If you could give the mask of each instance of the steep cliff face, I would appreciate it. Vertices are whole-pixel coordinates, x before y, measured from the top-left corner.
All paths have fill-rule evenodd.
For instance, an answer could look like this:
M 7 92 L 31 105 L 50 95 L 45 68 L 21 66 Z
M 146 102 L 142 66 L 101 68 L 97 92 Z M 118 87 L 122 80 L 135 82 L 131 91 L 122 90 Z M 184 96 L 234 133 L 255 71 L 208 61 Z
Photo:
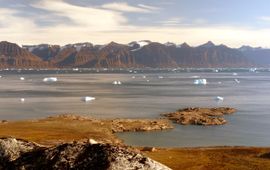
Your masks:
M 47 61 L 48 61 L 53 58 L 58 54 L 60 50 L 60 46 L 58 45 L 41 44 L 39 45 L 24 45 L 23 48 L 26 49 L 33 54 L 41 58 L 42 60 Z
M 141 48 L 132 52 L 132 56 L 133 54 L 135 56 L 135 60 L 138 65 L 140 65 L 148 67 L 175 67 L 178 65 L 176 61 L 174 60 L 170 50 L 165 45 L 158 43 L 151 43 L 148 45 L 144 46 Z
M 270 49 L 266 49 L 259 47 L 254 48 L 249 46 L 243 46 L 237 50 L 241 51 L 247 58 L 248 59 L 254 63 L 256 63 L 260 66 L 265 66 L 269 67 L 270 65 Z
M 0 67 L 20 67 L 18 68 L 25 67 L 49 67 L 49 64 L 33 54 L 28 51 L 27 50 L 20 47 L 16 44 L 7 42 L 6 41 L 2 41 L 1 43 L 0 41 Z

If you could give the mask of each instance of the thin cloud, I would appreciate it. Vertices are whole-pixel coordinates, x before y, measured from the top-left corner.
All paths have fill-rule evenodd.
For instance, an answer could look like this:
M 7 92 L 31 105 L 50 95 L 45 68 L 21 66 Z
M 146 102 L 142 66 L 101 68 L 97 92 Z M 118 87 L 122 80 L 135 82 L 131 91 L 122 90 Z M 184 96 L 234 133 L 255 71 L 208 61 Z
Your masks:
M 160 10 L 161 8 L 153 6 L 142 4 L 138 4 L 139 7 L 144 8 L 150 10 Z
M 149 13 L 154 12 L 152 11 L 157 9 L 155 8 L 154 10 L 154 7 L 150 6 L 146 6 L 141 4 L 137 6 L 132 6 L 126 3 L 122 2 L 115 2 L 113 3 L 108 3 L 101 6 L 102 8 L 111 10 L 123 12 L 138 13 Z

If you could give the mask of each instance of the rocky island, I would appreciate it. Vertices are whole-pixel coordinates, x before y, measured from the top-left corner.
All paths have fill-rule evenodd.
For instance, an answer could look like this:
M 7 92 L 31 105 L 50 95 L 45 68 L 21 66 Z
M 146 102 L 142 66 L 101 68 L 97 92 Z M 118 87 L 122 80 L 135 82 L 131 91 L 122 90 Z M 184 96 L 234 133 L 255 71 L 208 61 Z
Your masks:
M 237 111 L 235 110 L 237 109 L 227 107 L 211 108 L 201 108 L 195 107 L 197 108 L 190 108 L 180 109 L 176 112 L 161 114 L 176 123 L 184 125 L 222 125 L 227 123 L 227 122 L 223 116 L 226 115 L 232 114 Z

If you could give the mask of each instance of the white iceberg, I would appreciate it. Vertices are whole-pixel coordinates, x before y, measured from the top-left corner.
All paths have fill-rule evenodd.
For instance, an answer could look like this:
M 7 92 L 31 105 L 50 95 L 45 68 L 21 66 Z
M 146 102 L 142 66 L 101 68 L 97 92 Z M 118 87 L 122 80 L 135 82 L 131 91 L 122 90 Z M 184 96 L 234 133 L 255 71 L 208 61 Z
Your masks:
M 198 76 L 194 75 L 196 76 L 192 76 L 189 78 L 200 78 L 200 76 Z
M 161 76 L 158 76 L 159 79 L 163 79 L 165 77 Z
M 207 80 L 205 79 L 196 79 L 195 81 L 194 79 L 194 84 L 197 85 L 206 85 L 207 84 Z
M 113 81 L 113 84 L 116 85 L 121 85 L 123 83 L 120 81 Z
M 137 77 L 133 76 L 132 75 L 132 79 L 135 79 Z
M 234 76 L 235 76 L 239 75 L 236 73 L 231 74 Z
M 20 80 L 25 80 L 25 78 L 24 77 L 20 77 Z
M 214 99 L 218 102 L 223 102 L 224 101 L 224 97 L 218 96 Z
M 26 101 L 24 100 L 26 99 L 22 98 L 20 100 L 22 103 Z
M 0 76 L 1 79 L 3 77 L 1 76 Z
M 252 72 L 256 72 L 257 70 L 257 68 L 250 68 L 249 71 Z
M 239 84 L 241 82 L 237 79 L 234 79 L 235 82 Z
M 48 78 L 44 78 L 43 81 L 44 82 L 57 82 L 59 80 L 55 77 L 46 77 Z
M 81 99 L 81 100 L 85 102 L 89 102 L 95 100 L 95 97 L 87 96 L 86 96 Z
M 145 77 L 147 76 L 142 76 L 143 79 L 147 78 Z

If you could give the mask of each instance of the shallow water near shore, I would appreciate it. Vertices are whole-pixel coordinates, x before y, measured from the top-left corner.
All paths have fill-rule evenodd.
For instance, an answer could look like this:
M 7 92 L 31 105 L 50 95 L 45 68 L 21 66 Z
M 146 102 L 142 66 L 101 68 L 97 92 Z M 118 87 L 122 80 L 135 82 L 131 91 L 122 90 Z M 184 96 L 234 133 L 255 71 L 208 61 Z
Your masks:
M 270 104 L 270 72 L 265 70 L 257 73 L 246 70 L 226 70 L 216 73 L 210 70 L 138 70 L 134 73 L 129 70 L 111 71 L 83 70 L 77 71 L 69 70 L 17 71 L 19 70 L 7 71 L 2 70 L 0 81 L 0 119 L 14 120 L 43 118 L 52 115 L 67 113 L 75 113 L 100 118 L 159 118 L 161 113 L 173 111 L 179 108 L 190 107 L 212 107 L 227 106 L 237 108 L 239 111 L 233 115 L 225 117 L 229 123 L 223 126 L 206 127 L 196 126 L 187 126 L 175 125 L 175 129 L 163 132 L 131 133 L 126 133 L 116 134 L 128 144 L 140 146 L 160 146 L 164 147 L 195 146 L 212 146 L 235 145 L 258 146 L 269 146 L 270 142 Z M 207 79 L 208 85 L 193 85 L 196 76 Z M 59 81 L 50 83 L 41 81 L 46 77 L 57 77 Z M 87 103 L 80 100 L 85 96 L 92 96 L 97 99 Z M 225 98 L 221 104 L 215 101 L 215 96 L 221 96 Z M 112 85 L 113 81 L 121 81 L 122 85 Z M 26 100 L 23 102 L 19 101 L 22 97 Z M 239 79 L 240 83 L 236 83 L 235 79 Z M 26 80 L 19 80 L 23 76 Z M 237 72 L 237 75 L 232 73 Z

